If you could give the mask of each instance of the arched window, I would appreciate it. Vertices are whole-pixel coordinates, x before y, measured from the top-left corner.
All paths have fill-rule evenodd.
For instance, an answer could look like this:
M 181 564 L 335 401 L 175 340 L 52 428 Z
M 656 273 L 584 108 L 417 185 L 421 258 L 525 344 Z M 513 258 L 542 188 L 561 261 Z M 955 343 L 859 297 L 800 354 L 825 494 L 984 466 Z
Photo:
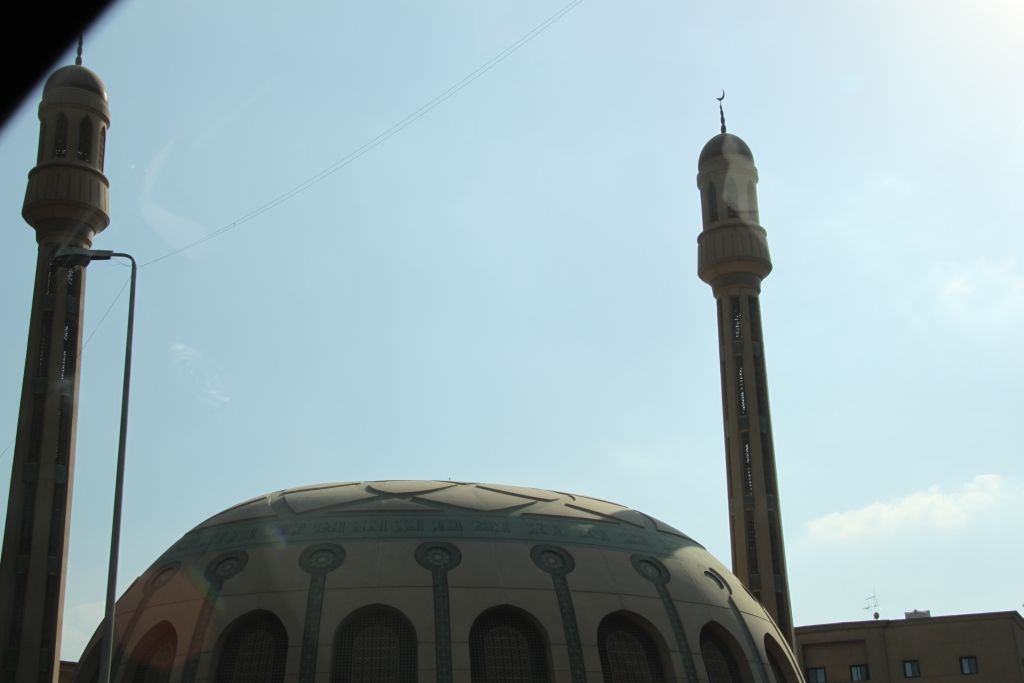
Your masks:
M 335 636 L 332 678 L 333 683 L 414 683 L 417 679 L 417 639 L 414 629 L 406 617 L 397 610 L 381 605 L 375 605 L 357 611 L 342 623 Z
M 751 216 L 756 222 L 757 218 L 757 202 L 755 186 L 753 180 L 747 182 L 747 209 L 750 213 Z
M 527 614 L 508 605 L 486 611 L 477 618 L 470 631 L 470 646 L 471 680 L 475 683 L 543 683 L 550 680 L 548 663 L 546 638 Z
M 92 136 L 92 124 L 88 117 L 83 117 L 80 123 L 78 143 L 77 159 L 83 161 L 89 161 L 91 158 Z
M 724 198 L 727 208 L 727 214 L 730 218 L 739 216 L 738 190 L 734 178 L 730 177 L 726 181 L 724 193 Z
M 100 130 L 100 136 L 98 154 L 98 162 L 99 170 L 102 172 L 104 168 L 105 156 L 106 127 L 101 125 Z
M 721 627 L 713 624 L 708 624 L 702 629 L 700 637 L 700 647 L 708 677 L 709 683 L 747 683 L 750 679 L 749 675 L 745 677 L 736 653 L 739 647 L 734 648 L 735 642 Z
M 765 649 L 770 667 L 778 683 L 797 683 L 799 680 L 791 664 L 789 659 L 782 648 L 774 638 L 766 634 L 764 638 Z
M 164 620 L 152 628 L 138 643 L 125 664 L 128 672 L 122 680 L 131 683 L 168 683 L 177 649 L 177 637 L 174 628 Z
M 225 630 L 217 650 L 216 683 L 283 683 L 287 650 L 287 634 L 279 619 L 268 611 L 255 611 L 238 618 Z
M 660 683 L 666 680 L 661 658 L 654 640 L 650 634 L 634 620 L 620 613 L 607 616 L 601 622 L 598 629 L 598 644 L 603 676 L 606 683 Z
M 38 151 L 37 152 L 37 164 L 42 162 L 45 148 L 46 128 L 46 122 L 44 118 L 41 122 Z
M 67 135 L 68 121 L 65 114 L 59 113 L 57 117 L 56 131 L 54 145 L 54 156 L 58 158 L 65 158 L 67 153 Z
M 708 184 L 708 194 L 707 192 L 708 207 L 709 221 L 713 222 L 718 220 L 717 192 L 713 182 Z

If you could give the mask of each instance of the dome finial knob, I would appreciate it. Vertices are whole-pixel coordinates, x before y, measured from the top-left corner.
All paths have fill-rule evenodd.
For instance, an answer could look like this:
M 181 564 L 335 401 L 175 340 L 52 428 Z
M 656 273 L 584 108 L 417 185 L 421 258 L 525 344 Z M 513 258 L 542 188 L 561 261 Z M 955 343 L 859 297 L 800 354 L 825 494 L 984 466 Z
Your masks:
M 721 127 L 720 129 L 722 134 L 726 134 L 726 127 L 723 107 L 722 102 L 725 97 L 725 92 L 723 88 L 721 96 L 716 98 L 719 104 Z
M 81 66 L 83 62 L 82 60 L 83 44 L 83 36 L 80 34 L 78 42 L 77 53 L 75 64 Z

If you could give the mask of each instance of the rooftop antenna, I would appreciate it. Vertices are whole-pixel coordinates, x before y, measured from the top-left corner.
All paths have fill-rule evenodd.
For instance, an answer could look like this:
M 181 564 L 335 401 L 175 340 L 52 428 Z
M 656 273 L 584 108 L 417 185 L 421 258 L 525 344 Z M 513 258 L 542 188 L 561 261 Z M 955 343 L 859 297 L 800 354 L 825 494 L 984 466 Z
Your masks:
M 724 134 L 726 133 L 726 127 L 723 107 L 722 102 L 725 97 L 725 92 L 723 88 L 721 96 L 716 98 L 719 103 L 720 114 L 721 128 L 721 133 Z
M 880 616 L 879 611 L 879 603 L 876 592 L 873 588 L 873 594 L 864 600 L 870 603 L 862 609 L 867 610 L 873 610 L 873 619 L 878 620 Z
M 82 33 L 80 34 L 78 42 L 77 53 L 75 64 L 81 67 L 82 63 L 83 39 Z

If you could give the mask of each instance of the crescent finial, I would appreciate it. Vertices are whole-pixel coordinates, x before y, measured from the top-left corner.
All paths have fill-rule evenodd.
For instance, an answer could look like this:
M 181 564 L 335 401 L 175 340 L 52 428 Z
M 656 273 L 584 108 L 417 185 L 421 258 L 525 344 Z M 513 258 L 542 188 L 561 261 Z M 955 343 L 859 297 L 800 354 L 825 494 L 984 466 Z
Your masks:
M 82 64 L 83 39 L 83 36 L 80 34 L 78 42 L 77 53 L 75 64 L 81 66 Z
M 721 133 L 724 134 L 726 133 L 726 126 L 725 122 L 724 111 L 722 103 L 725 97 L 725 92 L 723 88 L 721 96 L 716 98 L 719 103 L 720 114 L 721 128 Z

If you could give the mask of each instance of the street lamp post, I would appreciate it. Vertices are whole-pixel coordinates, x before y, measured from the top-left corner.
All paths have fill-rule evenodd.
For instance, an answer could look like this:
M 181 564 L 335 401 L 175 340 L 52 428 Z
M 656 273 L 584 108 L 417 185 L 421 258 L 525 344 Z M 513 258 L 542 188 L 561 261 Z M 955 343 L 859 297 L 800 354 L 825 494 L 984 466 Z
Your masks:
M 58 250 L 52 260 L 55 266 L 68 268 L 85 267 L 94 260 L 108 260 L 117 256 L 130 260 L 131 268 L 121 407 L 120 426 L 116 470 L 110 546 L 101 650 L 101 661 L 98 683 L 110 683 L 114 633 L 114 611 L 120 539 L 127 427 L 136 288 L 137 264 L 132 255 L 106 250 L 92 250 L 69 247 Z

